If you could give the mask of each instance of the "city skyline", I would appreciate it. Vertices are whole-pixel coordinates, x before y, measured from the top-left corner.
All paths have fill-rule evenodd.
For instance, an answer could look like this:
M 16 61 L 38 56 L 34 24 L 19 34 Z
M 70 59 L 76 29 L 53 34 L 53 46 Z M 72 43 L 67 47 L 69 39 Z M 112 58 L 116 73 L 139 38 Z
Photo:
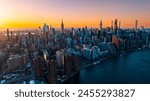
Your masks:
M 150 84 L 150 70 L 149 66 L 150 60 L 150 24 L 149 20 L 150 16 L 148 11 L 150 7 L 150 1 L 146 0 L 112 0 L 54 0 L 7 0 L 1 0 L 0 5 L 0 77 L 0 84 Z
M 76 27 L 82 27 L 86 26 L 90 27 L 99 28 L 99 23 L 101 19 L 103 21 L 103 25 L 104 27 L 111 26 L 111 21 L 117 18 L 121 23 L 121 27 L 124 28 L 131 28 L 135 27 L 135 21 L 138 20 L 138 27 L 143 26 L 147 28 L 149 28 L 150 27 L 150 23 L 149 18 L 150 18 L 150 14 L 148 13 L 150 8 L 149 6 L 150 2 L 149 0 L 129 0 L 131 1 L 125 0 L 116 0 L 112 1 L 108 0 L 38 0 L 38 2 L 35 0 L 18 0 L 2 0 L 0 4 L 0 28 L 36 28 L 39 26 L 43 26 L 43 23 L 48 23 L 46 24 L 51 25 L 56 28 L 60 28 L 61 22 L 63 19 L 65 28 Z

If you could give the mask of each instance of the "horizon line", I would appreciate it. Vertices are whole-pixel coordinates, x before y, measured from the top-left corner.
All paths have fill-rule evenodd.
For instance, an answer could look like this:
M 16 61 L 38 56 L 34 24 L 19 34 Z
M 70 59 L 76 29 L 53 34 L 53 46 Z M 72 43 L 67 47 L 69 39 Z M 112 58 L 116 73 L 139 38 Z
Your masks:
M 23 27 L 25 28 L 19 27 L 18 28 L 16 27 L 17 28 L 8 27 L 7 28 L 5 27 L 6 28 L 0 27 L 0 30 L 10 29 L 15 30 L 31 30 L 35 29 L 35 30 L 39 28 L 39 26 L 37 27 Z M 88 26 L 90 27 L 86 26 L 82 26 L 84 27 L 65 27 L 65 29 L 78 28 L 83 28 L 87 27 L 88 28 L 92 28 L 96 29 L 100 27 L 92 27 Z M 121 27 L 121 29 L 133 29 L 135 27 Z M 150 27 L 139 26 L 138 28 L 144 27 L 146 29 L 150 29 Z M 51 27 L 57 29 L 61 29 L 61 27 Z M 110 28 L 112 26 L 108 26 L 106 27 L 102 27 L 104 28 L 108 28 L 109 27 Z M 41 25 L 40 27 L 42 28 Z

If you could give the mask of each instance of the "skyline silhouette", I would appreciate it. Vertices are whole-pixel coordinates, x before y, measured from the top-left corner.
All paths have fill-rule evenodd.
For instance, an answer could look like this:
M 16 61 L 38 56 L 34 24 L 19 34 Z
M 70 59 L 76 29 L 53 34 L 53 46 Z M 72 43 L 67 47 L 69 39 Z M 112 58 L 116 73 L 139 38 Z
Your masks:
M 38 0 L 38 2 L 35 0 L 2 0 L 0 4 L 0 28 L 36 28 L 43 25 L 43 23 L 48 23 L 46 24 L 51 25 L 56 28 L 59 28 L 61 20 L 63 19 L 65 26 L 65 28 L 76 27 L 82 27 L 86 26 L 94 28 L 98 28 L 99 26 L 99 22 L 102 18 L 103 22 L 103 26 L 106 27 L 111 25 L 111 20 L 117 19 L 122 21 L 121 22 L 121 27 L 124 28 L 133 28 L 135 24 L 135 20 L 139 20 L 139 26 L 143 26 L 147 28 L 150 27 L 150 19 L 149 21 L 150 16 L 149 12 L 150 6 L 149 7 L 150 1 L 148 0 L 96 0 Z

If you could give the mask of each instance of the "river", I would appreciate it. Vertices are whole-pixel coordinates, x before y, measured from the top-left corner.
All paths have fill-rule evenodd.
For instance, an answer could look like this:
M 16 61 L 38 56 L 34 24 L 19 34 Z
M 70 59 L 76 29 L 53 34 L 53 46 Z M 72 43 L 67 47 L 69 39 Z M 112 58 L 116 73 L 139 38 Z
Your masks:
M 106 60 L 101 62 L 101 63 L 81 70 L 80 73 L 79 73 L 65 82 L 65 83 L 70 84 L 70 83 L 73 84 L 150 84 L 150 50 L 146 49 L 147 50 L 144 50 L 133 52 L 126 54 L 110 58 Z

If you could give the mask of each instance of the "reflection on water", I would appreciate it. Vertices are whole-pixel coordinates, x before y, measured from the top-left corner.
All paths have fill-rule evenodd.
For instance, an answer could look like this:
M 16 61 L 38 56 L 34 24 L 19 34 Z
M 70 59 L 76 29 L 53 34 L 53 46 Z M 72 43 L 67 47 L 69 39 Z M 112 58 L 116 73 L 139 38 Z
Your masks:
M 114 57 L 103 62 L 97 65 L 90 67 L 87 68 L 80 71 L 77 75 L 65 82 L 66 83 L 71 83 L 92 84 L 126 84 L 145 83 L 150 83 L 150 50 L 142 50 L 144 51 L 140 51 L 131 53 L 121 56 Z

